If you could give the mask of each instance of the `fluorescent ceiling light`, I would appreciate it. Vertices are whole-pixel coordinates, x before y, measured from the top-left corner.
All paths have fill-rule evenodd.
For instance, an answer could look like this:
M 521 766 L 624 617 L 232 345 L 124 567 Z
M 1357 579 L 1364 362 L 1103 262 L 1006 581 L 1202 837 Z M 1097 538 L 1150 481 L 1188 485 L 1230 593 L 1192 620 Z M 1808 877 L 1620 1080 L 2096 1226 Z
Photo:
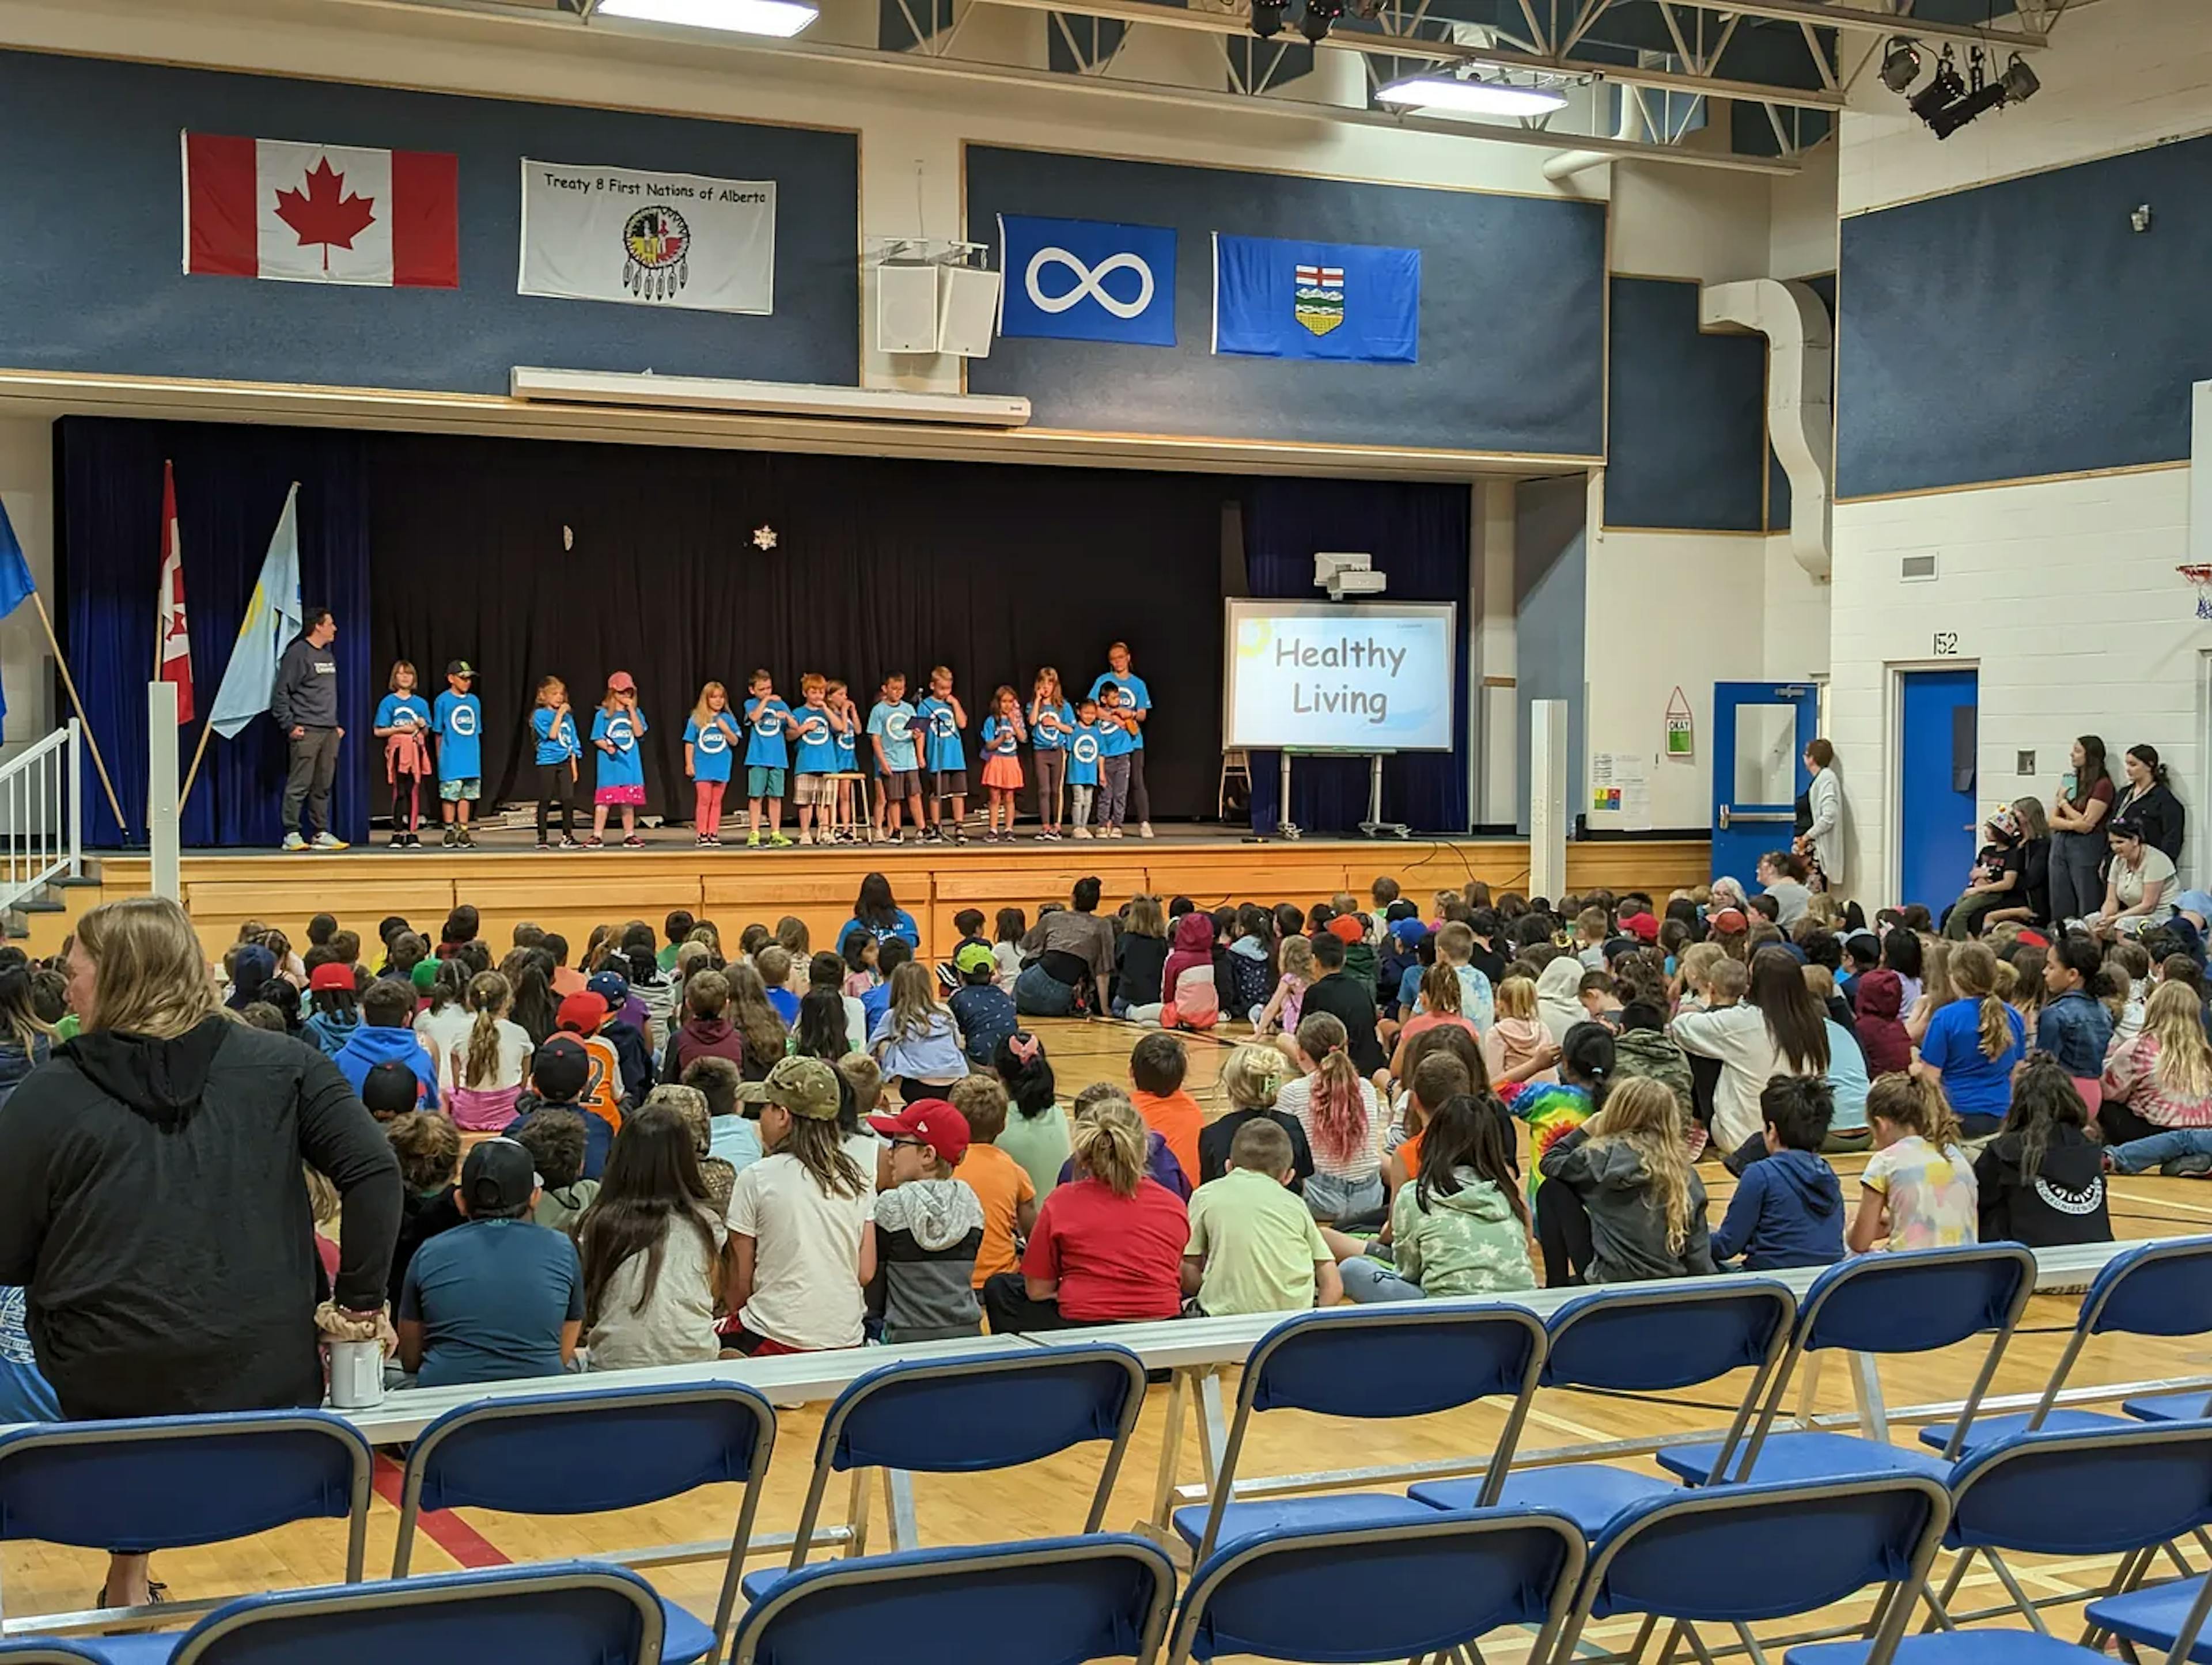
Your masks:
M 817 6 L 798 0 L 600 0 L 594 15 L 693 27 L 788 38 L 799 33 L 819 16 Z
M 1380 101 L 1450 114 L 1518 116 L 1532 116 L 1562 109 L 1569 101 L 1565 93 L 1556 88 L 1447 76 L 1418 76 L 1401 79 L 1382 87 L 1376 95 Z M 603 0 L 603 6 L 616 0 Z

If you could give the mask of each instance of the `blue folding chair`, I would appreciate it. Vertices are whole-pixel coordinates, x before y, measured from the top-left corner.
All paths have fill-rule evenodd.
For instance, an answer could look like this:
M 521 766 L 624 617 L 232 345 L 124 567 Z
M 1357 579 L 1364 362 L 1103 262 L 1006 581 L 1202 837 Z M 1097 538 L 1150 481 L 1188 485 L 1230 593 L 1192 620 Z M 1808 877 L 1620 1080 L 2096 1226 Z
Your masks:
M 992 1546 L 912 1551 L 812 1565 L 783 1577 L 743 1616 L 735 1632 L 732 1665 L 851 1665 L 857 1661 L 957 1659 L 961 1665 L 1080 1665 L 1080 1662 L 1125 1657 L 1149 1665 L 1160 1646 L 1175 1589 L 1174 1565 L 1160 1547 L 1138 1536 L 1095 1533 L 1085 1536 Z
M 39 1639 L 15 1643 L 0 1643 L 0 1665 L 106 1665 L 106 1657 L 88 1646 L 58 1639 Z
M 1711 1382 L 1740 1368 L 1752 1371 L 1715 1463 L 1723 1471 L 1754 1416 L 1790 1337 L 1796 1309 L 1793 1292 L 1779 1281 L 1747 1275 L 1719 1286 L 1679 1288 L 1659 1283 L 1600 1288 L 1570 1299 L 1551 1316 L 1540 1386 L 1640 1393 L 1674 1391 Z M 1639 1472 L 1599 1463 L 1580 1463 L 1511 1472 L 1496 1501 L 1502 1505 L 1553 1510 L 1574 1519 L 1590 1536 L 1630 1504 L 1678 1490 L 1673 1483 Z M 1461 1480 L 1418 1484 L 1409 1489 L 1410 1497 L 1442 1510 L 1478 1507 L 1483 1483 Z
M 1048 1349 L 1029 1347 L 943 1361 L 916 1359 L 886 1365 L 857 1378 L 831 1403 L 817 1443 L 815 1463 L 786 1571 L 755 1574 L 744 1588 L 756 1599 L 805 1563 L 831 1478 L 837 1473 L 873 1468 L 940 1474 L 988 1472 L 1038 1461 L 1080 1443 L 1105 1441 L 1109 1446 L 1083 1530 L 1097 1532 L 1146 1397 L 1145 1365 L 1130 1349 L 1103 1343 Z M 858 1540 L 854 1553 L 865 1553 L 865 1540 Z
M 356 1583 L 362 1575 L 374 1458 L 365 1438 L 345 1419 L 325 1413 L 303 1410 L 27 1425 L 0 1435 L 0 1540 L 33 1540 L 122 1553 L 142 1553 L 228 1541 L 301 1521 L 347 1520 L 346 1579 Z M 219 1605 L 208 1601 L 46 1615 L 40 1630 L 82 1631 L 124 1622 L 178 1619 Z M 166 1659 L 173 1636 L 110 1638 L 98 1651 L 112 1660 Z
M 2082 1298 L 2076 1324 L 2036 1406 L 2030 1411 L 1923 1428 L 1918 1438 L 1935 1449 L 1970 1450 L 2015 1434 L 2040 1429 L 2083 1431 L 2125 1425 L 2124 1418 L 2094 1411 L 2057 1407 L 2056 1401 L 2087 1342 L 2094 1336 L 2112 1334 L 2177 1338 L 2212 1333 L 2212 1236 L 2141 1244 L 2114 1257 L 2100 1271 Z M 2142 1420 L 2193 1420 L 2205 1414 L 2207 1395 L 2197 1392 L 2148 1397 L 2128 1402 L 2123 1408 Z
M 775 1437 L 775 1413 L 761 1393 L 733 1382 L 665 1387 L 591 1389 L 533 1398 L 489 1400 L 460 1407 L 431 1422 L 410 1450 L 404 1480 L 392 1577 L 406 1578 L 420 1515 L 426 1510 L 478 1508 L 528 1516 L 572 1516 L 626 1509 L 678 1497 L 707 1485 L 736 1483 L 743 1486 L 734 1533 L 725 1548 L 718 1540 L 639 1557 L 653 1564 L 719 1559 L 726 1564 L 712 1629 L 672 1601 L 661 1597 L 658 1659 L 671 1665 L 719 1656 L 728 1632 Z
M 1940 1594 L 1927 1597 L 1943 1632 L 1905 1638 L 1892 1652 L 1859 1642 L 1790 1649 L 1788 1665 L 1884 1665 L 1889 1658 L 1917 1665 L 2037 1665 L 2109 1659 L 2090 1648 L 2057 1640 L 2002 1559 L 2002 1551 L 2078 1558 L 2117 1555 L 2122 1558 L 2107 1595 L 2087 1609 L 2093 1635 L 2109 1630 L 2162 1647 L 2172 1645 L 2203 1581 L 2191 1580 L 2124 1595 L 2155 1547 L 2212 1518 L 2212 1424 L 2153 1426 L 2117 1422 L 2108 1428 L 2025 1433 L 1980 1446 L 1957 1466 L 1952 1481 L 1953 1515 L 1942 1541 L 1959 1554 Z M 1952 1615 L 1948 1605 L 1975 1554 L 1984 1556 L 2033 1630 L 1958 1630 L 1948 1626 L 2009 1612 Z
M 1771 1433 L 1802 1356 L 1832 1349 L 1875 1355 L 1917 1353 L 1946 1347 L 1984 1334 L 1991 1337 L 1956 1426 L 1970 1425 L 2035 1285 L 2036 1265 L 2033 1251 L 2015 1243 L 1856 1255 L 1822 1273 L 1801 1302 L 1796 1332 L 1751 1437 L 1733 1468 L 1722 1466 L 1724 1446 L 1711 1443 L 1663 1448 L 1656 1460 L 1694 1486 L 1726 1481 L 1805 1480 L 1893 1468 L 1947 1480 L 1956 1449 L 1939 1457 L 1860 1436 L 1811 1430 Z
M 530 1661 L 530 1665 L 650 1665 L 662 1655 L 662 1610 L 649 1586 L 627 1570 L 596 1563 L 567 1562 L 258 1596 L 231 1602 L 182 1636 L 160 1638 L 176 1648 L 171 1665 L 390 1665 L 397 1659 L 437 1662 Z
M 1890 1641 L 1909 1617 L 1914 1592 L 1922 1587 L 1949 1510 L 1944 1486 L 1923 1474 L 1884 1471 L 1804 1481 L 1717 1486 L 1674 1493 L 1631 1506 L 1607 1526 L 1591 1546 L 1589 1566 L 1555 1656 L 1571 1660 L 1590 1619 L 1631 1614 L 1673 1623 L 1663 1658 L 1685 1635 L 1693 1653 L 1709 1664 L 1712 1656 L 1697 1632 L 1700 1624 L 1729 1625 L 1755 1661 L 1763 1657 L 1750 1626 L 1816 1612 L 1871 1587 L 1881 1592 L 1863 1630 L 1874 1640 Z
M 1225 1439 L 1209 1504 L 1174 1510 L 1170 1523 L 1203 1562 L 1218 1545 L 1292 1528 L 1421 1519 L 1431 1506 L 1395 1493 L 1349 1492 L 1241 1503 L 1233 1501 L 1234 1483 L 1243 1442 L 1255 1413 L 1285 1408 L 1368 1420 L 1404 1419 L 1460 1407 L 1487 1397 L 1511 1395 L 1505 1427 L 1486 1461 L 1479 1500 L 1486 1507 L 1498 1501 L 1545 1358 L 1546 1337 L 1542 1322 L 1524 1308 L 1499 1303 L 1438 1301 L 1316 1311 L 1289 1318 L 1262 1336 L 1246 1362 L 1235 1415 Z
M 1243 1540 L 1218 1551 L 1195 1569 L 1178 1613 L 1166 1665 L 1227 1656 L 1346 1665 L 1381 1659 L 1419 1659 L 1464 1648 L 1506 1626 L 1526 1626 L 1538 1632 L 1528 1659 L 1547 1661 L 1580 1582 L 1587 1553 L 1577 1523 L 1559 1513 L 1498 1510 L 1431 1515 L 1425 1520 L 1300 1528 Z

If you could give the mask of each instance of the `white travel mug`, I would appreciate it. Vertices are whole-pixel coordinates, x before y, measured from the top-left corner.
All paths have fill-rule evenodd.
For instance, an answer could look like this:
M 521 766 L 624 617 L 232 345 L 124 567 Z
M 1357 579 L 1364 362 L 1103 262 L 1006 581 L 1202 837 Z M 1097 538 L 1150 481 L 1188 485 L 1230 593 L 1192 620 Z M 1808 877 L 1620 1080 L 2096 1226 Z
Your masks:
M 382 1347 L 377 1340 L 333 1340 L 328 1343 L 330 1366 L 329 1399 L 331 1408 L 343 1410 L 371 1408 L 381 1403 L 384 1394 L 384 1362 Z

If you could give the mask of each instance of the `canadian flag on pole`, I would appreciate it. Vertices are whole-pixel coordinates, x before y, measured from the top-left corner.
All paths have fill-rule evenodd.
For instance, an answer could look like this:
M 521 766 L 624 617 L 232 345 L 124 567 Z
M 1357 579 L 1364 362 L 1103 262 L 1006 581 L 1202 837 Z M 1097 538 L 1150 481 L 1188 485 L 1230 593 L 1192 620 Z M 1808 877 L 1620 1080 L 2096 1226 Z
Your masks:
M 194 274 L 375 286 L 458 288 L 458 163 L 453 155 L 341 147 L 187 132 L 183 137 L 185 214 L 184 270 Z
M 179 725 L 191 721 L 194 715 L 194 690 L 181 560 L 181 550 L 172 465 L 165 461 L 161 566 L 158 601 L 159 680 L 176 684 Z

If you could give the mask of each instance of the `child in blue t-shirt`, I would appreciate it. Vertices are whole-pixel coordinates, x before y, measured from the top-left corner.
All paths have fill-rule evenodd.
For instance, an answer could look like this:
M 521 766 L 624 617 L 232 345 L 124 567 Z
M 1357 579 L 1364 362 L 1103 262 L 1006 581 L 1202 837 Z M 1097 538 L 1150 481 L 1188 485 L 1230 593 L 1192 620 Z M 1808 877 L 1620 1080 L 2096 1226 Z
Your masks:
M 951 839 L 963 845 L 967 781 L 964 749 L 960 735 L 967 722 L 964 708 L 953 692 L 953 678 L 949 667 L 940 665 L 930 671 L 930 693 L 918 703 L 915 712 L 926 728 L 924 768 L 931 776 L 929 803 L 931 819 L 927 842 L 942 842 L 944 803 L 949 799 L 953 805 Z
M 1102 787 L 1099 806 L 1100 836 L 1117 839 L 1122 836 L 1131 780 L 1131 757 L 1139 744 L 1134 733 L 1134 718 L 1123 705 L 1121 690 L 1109 680 L 1099 690 Z
M 769 828 L 769 844 L 787 848 L 793 842 L 780 830 L 789 757 L 786 732 L 793 716 L 789 708 L 775 692 L 769 671 L 757 668 L 750 677 L 744 713 L 749 738 L 745 754 L 749 821 L 748 848 L 762 846 L 762 806 L 766 800 Z
M 820 843 L 830 843 L 838 764 L 838 739 L 843 716 L 827 704 L 827 682 L 819 673 L 807 672 L 801 678 L 802 706 L 791 713 L 790 727 L 794 742 L 794 799 L 798 811 L 800 845 L 816 843 L 813 829 L 818 818 L 821 830 Z
M 1095 796 L 1100 780 L 1103 737 L 1097 701 L 1087 696 L 1077 705 L 1074 723 L 1066 738 L 1066 781 L 1071 798 L 1071 827 L 1073 838 L 1085 841 L 1094 837 L 1090 823 Z
M 848 778 L 859 774 L 858 753 L 864 722 L 844 680 L 832 678 L 826 684 L 824 704 L 842 725 L 833 723 L 836 774 Z M 836 782 L 835 833 L 838 842 L 857 842 L 860 835 L 854 802 L 854 781 L 845 777 Z M 830 819 L 825 805 L 817 823 Z
M 470 805 L 480 798 L 482 704 L 471 690 L 476 674 L 468 661 L 455 659 L 447 666 L 448 690 L 439 696 L 433 710 L 432 728 L 437 738 L 437 763 L 444 847 L 475 847 L 469 828 Z
M 876 833 L 881 837 L 888 828 L 888 842 L 895 845 L 902 842 L 900 829 L 900 808 L 904 805 L 919 836 L 924 829 L 917 745 L 919 720 L 916 708 L 905 701 L 906 678 L 896 671 L 885 678 L 866 725 L 882 785 L 876 811 Z
M 561 849 L 578 848 L 574 829 L 573 794 L 582 751 L 564 683 L 557 676 L 543 678 L 537 690 L 532 723 L 535 761 L 538 773 L 537 797 L 537 848 L 542 851 L 550 848 L 549 808 L 558 806 L 561 823 Z
M 732 775 L 734 749 L 740 738 L 738 725 L 729 712 L 726 689 L 720 681 L 708 681 L 702 687 L 684 733 L 686 774 L 695 783 L 695 827 L 696 848 L 719 847 L 725 794 Z
M 1091 691 L 1094 697 L 1102 697 L 1109 686 L 1118 690 L 1123 722 L 1130 736 L 1127 807 L 1134 812 L 1140 837 L 1152 837 L 1145 765 L 1144 726 L 1151 713 L 1152 701 L 1146 684 L 1132 670 L 1132 657 L 1126 641 L 1111 642 L 1108 653 L 1109 670 L 1096 678 Z M 1114 836 L 1120 836 L 1118 821 Z
M 639 707 L 635 680 L 626 671 L 611 674 L 589 737 L 599 751 L 592 829 L 586 848 L 602 848 L 611 807 L 620 807 L 625 848 L 643 848 L 645 843 L 635 832 L 635 811 L 645 801 L 644 769 L 641 740 L 649 727 Z
M 1037 671 L 1027 716 L 1035 756 L 1041 840 L 1057 841 L 1061 836 L 1062 799 L 1066 781 L 1066 749 L 1075 725 L 1074 714 L 1064 694 L 1056 668 L 1045 665 Z
M 981 732 L 981 750 L 984 759 L 982 782 L 988 793 L 988 842 L 1012 842 L 1017 814 L 1016 795 L 1023 783 L 1018 747 L 1028 737 L 1013 688 L 1002 684 L 994 691 L 992 713 L 985 718 Z
M 432 709 L 417 690 L 417 671 L 411 662 L 403 659 L 394 662 L 388 678 L 388 694 L 380 702 L 372 726 L 374 737 L 384 741 L 386 765 L 392 793 L 392 831 L 389 848 L 419 848 L 419 791 L 422 781 L 432 774 L 430 750 Z

